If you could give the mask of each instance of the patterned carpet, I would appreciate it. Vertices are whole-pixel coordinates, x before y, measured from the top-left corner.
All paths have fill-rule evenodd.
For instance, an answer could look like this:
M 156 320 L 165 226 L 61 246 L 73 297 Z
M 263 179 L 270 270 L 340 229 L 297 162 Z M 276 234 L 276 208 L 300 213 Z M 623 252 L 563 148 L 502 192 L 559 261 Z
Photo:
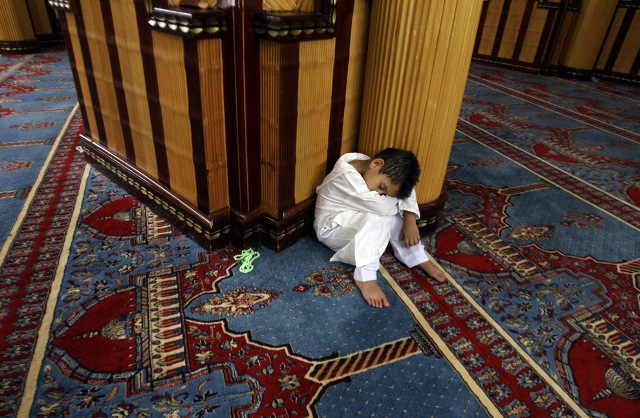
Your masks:
M 449 195 L 444 217 L 425 244 L 449 275 L 444 285 L 400 265 L 391 254 L 385 255 L 379 279 L 393 306 L 382 311 L 366 306 L 354 285 L 350 266 L 328 262 L 331 253 L 310 236 L 278 254 L 261 247 L 252 272 L 241 274 L 234 247 L 207 252 L 86 162 L 76 148 L 82 125 L 79 113 L 68 105 L 62 117 L 46 116 L 57 125 L 46 152 L 29 164 L 42 173 L 29 180 L 18 159 L 0 150 L 0 162 L 14 169 L 0 175 L 25 176 L 26 195 L 3 220 L 4 245 L 0 273 L 1 313 L 0 413 L 5 416 L 134 416 L 138 417 L 237 416 L 387 416 L 633 417 L 640 411 L 639 286 L 638 136 L 639 88 L 611 83 L 589 83 L 518 73 L 473 63 L 445 185 Z M 1 126 L 28 124 L 34 115 L 25 115 L 21 123 L 7 121 L 16 99 L 8 94 L 14 60 L 24 60 L 23 68 L 46 59 L 70 77 L 61 52 L 19 58 L 1 57 Z M 18 190 L 8 178 L 3 187 Z M 33 139 L 39 130 L 27 129 Z
M 5 242 L 18 214 L 22 210 L 25 200 L 37 178 L 47 156 L 77 100 L 73 80 L 66 57 L 59 52 L 22 56 L 0 55 L 0 177 L 2 181 L 0 192 L 0 210 L 3 215 L 0 221 L 0 242 Z

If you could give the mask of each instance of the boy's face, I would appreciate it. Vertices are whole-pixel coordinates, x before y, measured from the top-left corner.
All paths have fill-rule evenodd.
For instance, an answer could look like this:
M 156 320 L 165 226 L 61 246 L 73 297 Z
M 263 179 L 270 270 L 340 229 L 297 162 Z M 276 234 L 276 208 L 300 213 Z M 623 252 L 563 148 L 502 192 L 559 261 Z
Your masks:
M 400 189 L 400 185 L 392 183 L 388 175 L 380 173 L 380 171 L 384 165 L 384 160 L 378 158 L 371 160 L 369 166 L 364 172 L 363 177 L 369 189 L 378 193 L 381 195 L 387 195 L 392 197 L 396 197 Z

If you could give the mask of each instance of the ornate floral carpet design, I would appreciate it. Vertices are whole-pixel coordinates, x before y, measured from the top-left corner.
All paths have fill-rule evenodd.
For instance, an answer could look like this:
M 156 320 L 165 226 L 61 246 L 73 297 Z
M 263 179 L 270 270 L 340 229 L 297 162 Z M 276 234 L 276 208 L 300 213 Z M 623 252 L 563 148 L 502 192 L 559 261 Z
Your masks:
M 637 197 L 637 89 L 608 83 L 585 83 L 517 73 L 473 64 L 445 185 L 449 195 L 443 219 L 425 243 L 449 275 L 443 285 L 403 266 L 387 253 L 379 279 L 393 306 L 382 311 L 366 306 L 353 284 L 351 267 L 328 262 L 331 253 L 310 236 L 277 255 L 261 247 L 252 272 L 241 274 L 233 246 L 208 253 L 97 170 L 88 166 L 76 147 L 82 124 L 76 110 L 42 162 L 43 168 L 6 231 L 0 269 L 1 315 L 0 415 L 6 416 L 133 416 L 137 417 L 238 416 L 390 416 L 629 417 L 639 415 L 639 222 Z

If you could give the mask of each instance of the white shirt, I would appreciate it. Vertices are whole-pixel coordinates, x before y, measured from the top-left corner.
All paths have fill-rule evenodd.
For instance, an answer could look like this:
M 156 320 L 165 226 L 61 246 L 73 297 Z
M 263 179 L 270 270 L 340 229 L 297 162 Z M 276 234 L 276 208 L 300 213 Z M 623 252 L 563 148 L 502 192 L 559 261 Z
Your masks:
M 415 190 L 413 190 L 408 198 L 400 199 L 391 196 L 381 195 L 374 191 L 369 190 L 363 177 L 350 162 L 356 160 L 368 160 L 369 156 L 359 153 L 346 153 L 336 163 L 333 169 L 316 189 L 317 195 L 314 226 L 315 230 L 331 224 L 336 215 L 341 212 L 350 211 L 368 212 L 384 216 L 402 215 L 402 211 L 408 211 L 420 216 Z

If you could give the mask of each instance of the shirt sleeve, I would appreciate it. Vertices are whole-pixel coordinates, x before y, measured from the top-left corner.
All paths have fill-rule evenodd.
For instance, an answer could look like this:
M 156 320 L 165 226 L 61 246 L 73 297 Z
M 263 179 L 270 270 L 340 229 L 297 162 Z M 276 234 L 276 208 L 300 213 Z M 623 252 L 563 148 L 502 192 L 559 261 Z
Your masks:
M 353 181 L 349 172 L 337 177 L 325 186 L 321 193 L 325 199 L 337 206 L 342 208 L 388 216 L 399 213 L 398 199 L 391 197 L 381 195 L 360 186 L 361 182 Z
M 410 196 L 404 199 L 400 199 L 398 202 L 398 209 L 402 215 L 405 210 L 414 213 L 419 220 L 420 216 L 420 212 L 417 200 L 415 189 L 412 189 Z

